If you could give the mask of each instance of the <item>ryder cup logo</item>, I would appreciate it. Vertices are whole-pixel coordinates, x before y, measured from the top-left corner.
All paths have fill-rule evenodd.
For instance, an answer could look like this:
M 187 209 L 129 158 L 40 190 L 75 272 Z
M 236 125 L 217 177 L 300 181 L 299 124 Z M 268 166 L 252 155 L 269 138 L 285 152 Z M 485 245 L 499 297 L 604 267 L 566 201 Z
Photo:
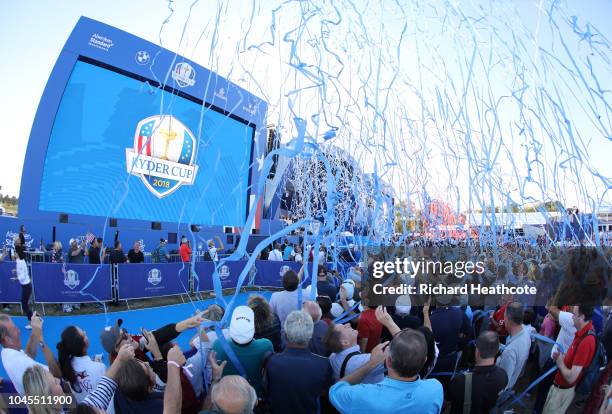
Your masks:
M 64 273 L 64 285 L 70 289 L 72 290 L 77 287 L 80 283 L 78 273 L 73 270 L 69 270 Z
M 223 280 L 227 279 L 230 275 L 230 271 L 228 266 L 226 265 L 224 265 L 220 267 L 218 271 L 218 274 L 221 280 Z
M 175 117 L 168 115 L 156 115 L 145 119 L 139 122 L 136 127 L 133 148 L 126 149 L 127 172 L 140 177 L 147 189 L 158 198 L 162 198 L 174 192 L 183 184 L 190 185 L 194 183 L 198 168 L 194 163 L 197 143 L 191 131 Z
M 158 285 L 162 280 L 161 272 L 159 269 L 153 268 L 155 269 L 151 269 L 148 273 L 148 280 L 147 278 L 148 283 L 149 283 L 154 286 Z
M 281 266 L 280 271 L 279 273 L 282 278 L 286 272 L 292 268 L 288 267 L 290 266 L 285 265 Z
M 180 87 L 191 86 L 195 84 L 195 71 L 192 66 L 188 63 L 184 62 L 179 62 L 181 63 L 177 63 L 172 73 L 172 77 Z

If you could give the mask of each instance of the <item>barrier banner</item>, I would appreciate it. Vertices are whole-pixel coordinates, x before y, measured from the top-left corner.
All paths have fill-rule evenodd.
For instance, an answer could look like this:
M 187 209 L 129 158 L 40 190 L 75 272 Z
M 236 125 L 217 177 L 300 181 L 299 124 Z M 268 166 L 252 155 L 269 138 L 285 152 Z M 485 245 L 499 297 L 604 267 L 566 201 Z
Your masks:
M 137 299 L 175 295 L 189 292 L 189 266 L 183 266 L 183 263 L 137 263 L 133 264 L 118 264 L 118 296 L 120 300 Z
M 37 303 L 77 303 L 107 301 L 112 300 L 110 265 L 78 264 L 43 263 L 32 263 L 32 274 L 34 298 Z M 84 293 L 79 292 L 88 286 Z M 89 284 L 92 278 L 93 282 Z
M 234 288 L 236 287 L 238 278 L 247 262 L 242 260 L 240 261 L 227 261 L 217 269 L 221 284 L 222 289 Z M 216 263 L 209 261 L 195 262 L 195 271 L 198 277 L 194 281 L 194 291 L 210 291 L 214 290 L 212 277 Z M 244 286 L 249 285 L 246 281 Z
M 0 303 L 20 303 L 21 295 L 21 286 L 17 280 L 16 271 L 16 262 L 2 261 L 0 264 Z
M 301 267 L 301 263 L 288 261 L 264 261 L 256 261 L 256 266 L 257 272 L 253 283 L 258 286 L 273 287 L 282 287 L 282 278 L 284 274 L 288 269 L 293 269 L 297 274 Z

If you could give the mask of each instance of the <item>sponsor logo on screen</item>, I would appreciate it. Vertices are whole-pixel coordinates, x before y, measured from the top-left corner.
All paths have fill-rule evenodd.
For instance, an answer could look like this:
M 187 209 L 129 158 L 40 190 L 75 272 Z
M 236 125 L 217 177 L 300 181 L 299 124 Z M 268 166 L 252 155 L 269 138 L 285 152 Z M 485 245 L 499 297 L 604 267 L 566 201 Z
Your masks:
M 4 243 L 6 247 L 10 248 L 14 248 L 14 238 L 20 234 L 9 230 L 8 230 L 5 236 L 5 241 Z M 32 248 L 33 246 L 32 244 L 33 240 L 31 235 L 26 233 L 24 234 L 25 244 L 27 248 Z
M 138 51 L 135 56 L 136 63 L 140 65 L 145 65 L 149 62 L 150 58 L 150 54 L 146 51 Z
M 218 98 L 223 100 L 227 100 L 227 95 L 225 89 L 226 88 L 220 88 L 220 89 L 216 91 L 214 95 Z
M 80 284 L 79 277 L 78 273 L 73 270 L 69 270 L 64 273 L 64 285 L 70 289 L 73 290 Z
M 108 51 L 114 44 L 112 40 L 104 36 L 97 34 L 99 33 L 95 33 L 91 35 L 88 45 L 94 47 L 95 47 L 104 51 Z
M 149 270 L 147 280 L 149 284 L 155 286 L 162 282 L 162 274 L 160 270 L 156 268 Z
M 227 265 L 223 265 L 219 268 L 218 273 L 218 274 L 221 280 L 223 280 L 227 279 L 230 275 L 230 270 L 228 266 Z
M 243 106 L 243 110 L 253 116 L 257 113 L 257 103 L 256 101 L 252 101 L 248 103 L 246 104 L 248 105 Z
M 196 73 L 192 66 L 186 62 L 181 62 L 176 64 L 174 69 L 172 72 L 172 77 L 180 87 L 193 86 L 195 83 L 195 77 Z
M 139 122 L 136 127 L 133 147 L 126 149 L 127 172 L 132 175 L 139 176 L 148 190 L 158 198 L 162 198 L 171 194 L 183 185 L 193 185 L 199 167 L 194 164 L 197 142 L 191 131 L 175 117 L 168 115 L 156 115 L 145 119 Z

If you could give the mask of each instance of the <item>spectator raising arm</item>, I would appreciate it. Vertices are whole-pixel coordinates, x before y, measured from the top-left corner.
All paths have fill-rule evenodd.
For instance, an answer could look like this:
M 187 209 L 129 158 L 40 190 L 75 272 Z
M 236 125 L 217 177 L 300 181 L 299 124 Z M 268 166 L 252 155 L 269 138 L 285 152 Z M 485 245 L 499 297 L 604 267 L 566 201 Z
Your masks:
M 375 312 L 376 319 L 385 327 L 388 329 L 392 337 L 399 333 L 400 329 L 387 312 L 385 306 L 378 306 Z
M 215 385 L 219 383 L 223 375 L 223 371 L 228 361 L 222 361 L 220 365 L 217 362 L 217 356 L 215 351 L 211 350 L 209 354 L 208 359 L 210 365 L 212 369 L 212 378 L 208 394 L 207 393 L 206 399 L 203 406 L 204 410 L 210 410 L 212 407 L 212 399 L 211 401 L 212 394 L 212 390 Z
M 83 404 L 93 407 L 99 408 L 106 412 L 117 388 L 117 384 L 115 380 L 116 375 L 119 368 L 123 362 L 134 358 L 134 349 L 131 344 L 124 344 L 119 351 L 117 356 L 112 364 L 107 371 L 105 376 L 102 377 L 98 383 L 95 390 L 84 399 Z
M 215 236 L 215 238 L 219 243 L 219 245 L 218 250 L 222 250 L 221 251 L 225 249 L 225 247 L 223 243 L 221 238 L 219 236 Z
M 367 375 L 367 374 L 385 361 L 385 351 L 386 347 L 389 343 L 389 341 L 382 343 L 377 345 L 371 352 L 369 361 L 365 364 L 350 374 L 340 379 L 340 381 L 345 381 L 352 385 L 359 384 Z
M 204 320 L 204 319 L 201 315 L 201 313 L 198 313 L 198 314 L 182 321 L 178 322 L 175 327 L 176 331 L 180 333 L 188 329 L 194 328 L 200 325 Z
M 182 396 L 180 373 L 181 367 L 185 364 L 186 360 L 180 348 L 176 344 L 168 353 L 168 377 L 164 394 L 163 414 L 171 414 L 181 412 Z
M 52 375 L 57 378 L 62 378 L 62 374 L 51 349 L 44 343 L 42 327 L 44 321 L 34 312 L 31 321 L 32 333 L 26 346 L 26 352 L 33 360 L 37 353 L 37 347 L 40 345 L 46 362 Z
M 433 331 L 430 318 L 430 308 L 431 296 L 426 302 L 423 307 L 423 326 L 427 327 L 429 330 L 433 332 Z

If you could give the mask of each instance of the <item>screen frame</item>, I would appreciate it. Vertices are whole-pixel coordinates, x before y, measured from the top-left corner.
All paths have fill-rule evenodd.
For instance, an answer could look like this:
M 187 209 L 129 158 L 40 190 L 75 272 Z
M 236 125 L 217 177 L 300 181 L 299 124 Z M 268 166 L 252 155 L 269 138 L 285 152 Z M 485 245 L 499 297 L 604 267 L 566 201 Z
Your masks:
M 252 202 L 253 189 L 257 189 L 259 178 L 258 171 L 253 165 L 253 160 L 265 156 L 266 120 L 267 103 L 261 99 L 217 74 L 178 54 L 116 28 L 82 16 L 77 23 L 60 54 L 43 92 L 33 123 L 24 161 L 19 201 L 19 214 L 21 218 L 58 222 L 61 212 L 40 210 L 40 193 L 47 150 L 56 115 L 74 67 L 79 60 L 136 79 L 149 82 L 152 87 L 160 87 L 161 82 L 156 80 L 164 80 L 162 89 L 220 113 L 253 128 L 249 165 L 246 201 L 245 222 L 251 210 L 257 208 Z M 180 85 L 170 74 L 179 64 L 188 64 L 195 72 L 194 84 Z M 90 224 L 94 226 L 106 225 L 110 217 L 95 216 L 69 213 L 69 222 Z M 150 221 L 112 217 L 118 219 L 121 226 L 150 228 Z M 142 51 L 147 51 L 150 57 L 150 64 L 140 65 L 134 57 Z M 182 223 L 162 221 L 162 228 L 169 228 Z M 223 225 L 200 225 L 204 228 L 217 229 Z M 92 39 L 103 39 L 102 45 Z

